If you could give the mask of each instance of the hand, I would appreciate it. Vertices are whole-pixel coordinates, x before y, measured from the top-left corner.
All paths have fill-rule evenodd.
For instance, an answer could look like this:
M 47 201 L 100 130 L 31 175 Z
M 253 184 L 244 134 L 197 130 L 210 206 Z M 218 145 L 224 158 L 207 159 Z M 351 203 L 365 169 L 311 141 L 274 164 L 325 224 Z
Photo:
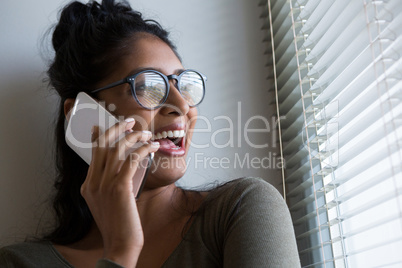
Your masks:
M 85 180 L 81 187 L 81 194 L 84 198 L 102 235 L 104 246 L 104 257 L 126 267 L 135 267 L 139 255 L 143 246 L 144 240 L 143 233 L 134 195 L 132 179 L 140 161 L 159 148 L 159 143 L 151 143 L 142 145 L 126 158 L 124 157 L 133 145 L 139 142 L 147 142 L 153 135 L 147 131 L 133 132 L 132 128 L 135 124 L 134 120 L 127 120 L 118 123 L 101 135 L 97 126 L 93 127 L 92 139 L 94 143 L 92 154 L 92 160 Z M 117 138 L 125 132 L 130 133 L 114 144 Z

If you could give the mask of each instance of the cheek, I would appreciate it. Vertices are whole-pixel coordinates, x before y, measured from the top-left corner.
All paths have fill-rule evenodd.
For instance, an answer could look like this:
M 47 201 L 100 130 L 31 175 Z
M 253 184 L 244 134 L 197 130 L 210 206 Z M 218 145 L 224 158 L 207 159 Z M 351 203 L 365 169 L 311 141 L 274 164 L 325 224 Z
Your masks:
M 134 130 L 137 131 L 146 130 L 150 130 L 152 129 L 152 125 L 154 121 L 154 116 L 152 116 L 152 113 L 148 112 L 143 113 L 141 112 L 136 112 L 138 113 L 133 113 L 129 116 L 134 118 L 136 122 L 134 126 Z
M 188 129 L 187 131 L 188 135 L 187 137 L 188 141 L 191 141 L 193 134 L 197 119 L 198 113 L 196 109 L 197 108 L 191 108 L 191 109 L 188 114 L 189 116 Z
M 149 124 L 151 116 L 148 111 L 144 111 L 144 109 L 137 104 L 135 100 L 131 98 L 123 97 L 117 94 L 112 94 L 106 91 L 104 92 L 100 92 L 105 94 L 99 94 L 99 98 L 105 103 L 105 107 L 114 115 L 120 120 L 122 120 L 125 118 L 131 117 L 135 119 L 136 123 L 134 127 L 135 130 L 140 130 L 147 129 L 145 126 Z
M 143 111 L 143 109 L 128 109 L 120 108 L 123 106 L 119 106 L 114 113 L 117 117 L 129 118 L 134 118 L 135 120 L 135 124 L 133 128 L 134 131 L 138 131 L 147 130 L 151 129 L 151 125 L 153 121 L 154 116 L 148 111 Z

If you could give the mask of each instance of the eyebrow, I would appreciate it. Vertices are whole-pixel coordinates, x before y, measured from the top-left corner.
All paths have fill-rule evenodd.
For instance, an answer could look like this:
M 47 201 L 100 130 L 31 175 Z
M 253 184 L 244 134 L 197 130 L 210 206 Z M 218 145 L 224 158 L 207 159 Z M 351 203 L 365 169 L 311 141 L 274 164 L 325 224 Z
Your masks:
M 137 68 L 128 73 L 125 77 L 128 77 L 133 75 L 142 71 L 149 70 L 154 70 L 159 72 L 163 74 L 165 73 L 162 70 L 162 69 L 155 67 L 140 67 L 142 68 Z M 176 69 L 173 74 L 175 74 L 177 75 L 186 70 L 184 69 Z M 172 74 L 165 74 L 166 76 Z

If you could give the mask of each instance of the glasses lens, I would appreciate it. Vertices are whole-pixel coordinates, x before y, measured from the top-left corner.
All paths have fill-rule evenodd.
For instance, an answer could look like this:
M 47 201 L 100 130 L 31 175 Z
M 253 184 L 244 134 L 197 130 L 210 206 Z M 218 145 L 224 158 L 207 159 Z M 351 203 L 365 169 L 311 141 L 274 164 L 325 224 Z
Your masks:
M 182 96 L 186 99 L 190 106 L 194 106 L 199 104 L 202 100 L 204 95 L 204 81 L 201 75 L 196 72 L 192 71 L 185 71 L 187 72 L 183 73 L 180 79 L 179 89 L 180 89 Z
M 167 90 L 167 86 L 165 81 L 161 75 L 157 73 L 153 72 L 145 72 L 138 75 L 135 79 L 135 93 L 137 98 L 141 105 L 148 108 L 152 108 L 156 107 L 162 103 L 166 95 Z

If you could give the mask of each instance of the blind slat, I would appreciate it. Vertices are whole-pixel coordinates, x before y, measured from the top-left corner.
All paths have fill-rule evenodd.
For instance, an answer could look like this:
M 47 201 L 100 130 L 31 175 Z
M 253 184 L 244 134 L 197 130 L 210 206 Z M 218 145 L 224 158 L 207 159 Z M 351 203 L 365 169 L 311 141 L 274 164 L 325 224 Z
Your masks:
M 281 140 L 286 169 L 284 179 L 287 191 L 287 200 L 294 225 L 301 261 L 303 267 L 358 267 L 396 265 L 402 262 L 399 252 L 393 251 L 389 245 L 402 246 L 402 71 L 402 6 L 398 0 L 379 1 L 375 0 L 281 0 L 269 1 L 273 20 L 272 30 L 276 77 L 273 77 L 278 107 L 278 117 L 281 116 Z M 381 258 L 373 259 L 373 256 L 387 256 L 386 261 Z

